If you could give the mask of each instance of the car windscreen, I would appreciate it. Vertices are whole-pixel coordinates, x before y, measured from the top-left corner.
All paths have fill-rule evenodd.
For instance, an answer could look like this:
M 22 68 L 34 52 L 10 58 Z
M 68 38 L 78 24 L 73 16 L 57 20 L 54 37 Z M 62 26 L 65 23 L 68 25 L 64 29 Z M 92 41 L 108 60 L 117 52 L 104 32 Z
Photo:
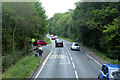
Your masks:
M 110 78 L 112 78 L 114 80 L 120 80 L 120 69 L 111 69 L 110 72 Z
M 45 42 L 43 41 L 38 41 L 41 42 Z
M 62 41 L 61 40 L 57 40 L 57 42 L 61 43 Z
M 78 44 L 74 44 L 76 46 L 80 46 Z

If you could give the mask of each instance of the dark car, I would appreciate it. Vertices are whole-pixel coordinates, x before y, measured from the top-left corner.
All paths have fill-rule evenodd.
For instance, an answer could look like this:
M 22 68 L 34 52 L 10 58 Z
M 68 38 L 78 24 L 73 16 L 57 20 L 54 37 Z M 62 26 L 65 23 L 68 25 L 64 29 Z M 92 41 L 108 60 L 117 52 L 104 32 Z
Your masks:
M 56 39 L 58 40 L 55 40 L 55 43 L 56 47 L 63 47 L 63 41 L 60 40 L 60 39 Z
M 38 44 L 43 45 L 47 45 L 47 42 L 46 42 L 42 40 L 38 40 L 37 42 L 37 46 Z
M 105 63 L 107 64 L 103 64 L 101 69 L 100 72 L 99 77 L 98 75 L 98 80 L 120 80 L 120 65 L 116 64 Z

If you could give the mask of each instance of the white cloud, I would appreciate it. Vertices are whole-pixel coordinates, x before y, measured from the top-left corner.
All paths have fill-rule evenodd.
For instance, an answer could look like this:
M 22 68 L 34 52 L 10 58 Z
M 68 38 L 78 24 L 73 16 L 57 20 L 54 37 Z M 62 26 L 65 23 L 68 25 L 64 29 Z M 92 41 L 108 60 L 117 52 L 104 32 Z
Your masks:
M 74 3 L 79 1 L 81 0 L 40 0 L 41 3 L 42 1 L 42 5 L 44 8 L 48 17 L 49 18 L 50 18 L 56 13 L 63 13 L 67 11 L 69 10 L 67 9 L 74 9 L 75 7 Z

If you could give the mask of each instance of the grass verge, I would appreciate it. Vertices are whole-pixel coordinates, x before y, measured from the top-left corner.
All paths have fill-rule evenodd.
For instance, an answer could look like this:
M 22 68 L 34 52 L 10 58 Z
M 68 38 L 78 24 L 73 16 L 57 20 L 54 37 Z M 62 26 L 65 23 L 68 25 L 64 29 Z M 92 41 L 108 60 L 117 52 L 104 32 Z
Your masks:
M 87 47 L 87 48 L 91 49 L 92 50 L 96 53 L 96 55 L 101 57 L 103 59 L 109 62 L 110 63 L 116 64 L 120 64 L 118 60 L 113 60 L 107 57 L 105 54 L 94 48 Z M 66 40 L 70 42 L 74 42 L 75 41 L 68 38 L 60 37 L 59 35 L 59 38 Z M 86 46 L 84 44 L 80 42 L 78 42 L 81 46 L 85 46 L 86 48 Z
M 103 53 L 97 50 L 98 49 L 90 48 L 91 49 L 96 52 L 96 55 L 101 57 L 103 59 L 109 62 L 110 63 L 116 64 L 120 64 L 118 60 L 113 60 L 109 58 Z
M 60 38 L 70 42 L 74 42 L 75 41 L 68 38 L 66 38 L 59 36 L 57 37 Z
M 46 37 L 44 40 L 46 40 L 44 41 L 48 43 L 46 44 L 51 44 L 51 40 L 50 39 Z
M 31 56 L 29 55 L 21 59 L 17 62 L 15 66 L 11 67 L 5 72 L 3 74 L 2 78 L 29 78 L 29 77 L 36 69 L 39 65 L 40 63 L 41 58 L 40 57 L 36 57 L 32 55 Z

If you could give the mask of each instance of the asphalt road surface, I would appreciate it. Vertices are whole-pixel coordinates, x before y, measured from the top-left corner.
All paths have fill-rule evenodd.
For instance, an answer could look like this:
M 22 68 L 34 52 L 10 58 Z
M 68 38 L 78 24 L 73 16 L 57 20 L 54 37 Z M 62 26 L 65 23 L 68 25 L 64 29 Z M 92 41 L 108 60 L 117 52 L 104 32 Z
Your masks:
M 71 48 L 71 46 L 70 42 L 64 40 L 63 44 L 65 45 L 62 47 L 55 47 L 55 42 L 56 41 L 52 40 L 52 49 L 50 53 L 49 53 L 47 57 L 44 61 L 43 63 L 38 69 L 35 73 L 32 78 L 35 78 L 37 80 L 39 78 L 45 78 L 43 79 L 50 78 L 73 78 L 78 80 L 78 78 L 95 78 L 97 79 L 99 72 L 99 71 L 101 67 L 99 63 L 88 55 L 82 51 L 71 51 L 70 46 Z

